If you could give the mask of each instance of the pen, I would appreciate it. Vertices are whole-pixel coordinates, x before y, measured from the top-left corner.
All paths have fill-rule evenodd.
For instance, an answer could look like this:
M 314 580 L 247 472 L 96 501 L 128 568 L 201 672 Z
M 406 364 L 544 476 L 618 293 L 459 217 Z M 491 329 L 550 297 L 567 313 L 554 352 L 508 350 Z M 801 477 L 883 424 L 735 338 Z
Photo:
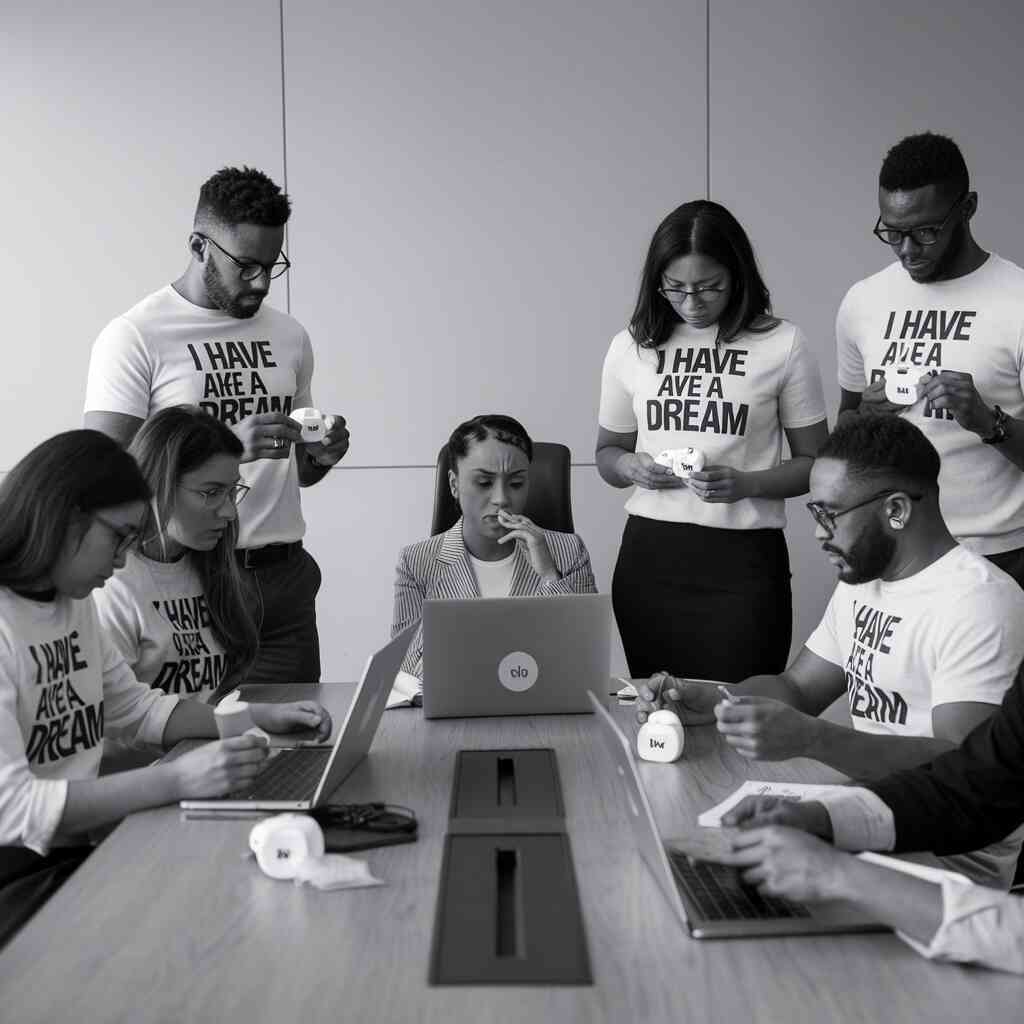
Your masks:
M 736 704 L 740 703 L 737 697 L 726 687 L 722 685 L 718 685 L 717 688 L 724 700 L 730 704 Z

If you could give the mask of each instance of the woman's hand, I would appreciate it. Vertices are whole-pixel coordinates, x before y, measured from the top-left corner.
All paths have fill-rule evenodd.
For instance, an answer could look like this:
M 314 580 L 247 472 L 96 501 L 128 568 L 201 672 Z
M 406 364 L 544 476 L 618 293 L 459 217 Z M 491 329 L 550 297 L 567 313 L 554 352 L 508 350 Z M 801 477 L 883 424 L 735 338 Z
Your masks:
M 268 747 L 265 740 L 249 735 L 242 735 L 205 744 L 169 763 L 177 779 L 177 799 L 218 797 L 248 786 L 264 766 L 268 755 Z
M 656 490 L 665 489 L 678 489 L 686 486 L 686 481 L 674 474 L 671 468 L 656 463 L 651 455 L 645 452 L 625 453 L 616 461 L 616 468 L 622 476 L 641 488 Z
M 254 724 L 270 733 L 284 733 L 307 729 L 317 729 L 316 742 L 323 742 L 330 737 L 332 726 L 331 717 L 326 709 L 315 701 L 304 700 L 290 703 L 255 703 L 250 705 L 250 711 Z
M 752 479 L 752 474 L 739 471 L 724 465 L 707 466 L 701 472 L 693 472 L 689 479 L 690 488 L 699 499 L 711 503 L 733 503 L 742 499 L 755 496 L 755 490 Z
M 510 541 L 521 541 L 534 571 L 545 581 L 555 582 L 560 578 L 542 529 L 525 516 L 508 512 L 504 509 L 499 509 L 497 515 L 499 525 L 510 531 L 499 539 L 499 543 L 506 543 Z

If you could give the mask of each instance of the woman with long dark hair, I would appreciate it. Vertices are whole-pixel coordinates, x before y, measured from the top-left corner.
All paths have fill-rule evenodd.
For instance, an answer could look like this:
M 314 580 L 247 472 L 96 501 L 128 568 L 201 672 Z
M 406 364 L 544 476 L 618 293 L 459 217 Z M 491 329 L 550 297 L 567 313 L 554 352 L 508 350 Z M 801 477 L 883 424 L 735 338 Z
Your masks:
M 231 429 L 196 407 L 180 406 L 161 410 L 143 424 L 129 448 L 153 494 L 142 521 L 140 543 L 127 554 L 125 567 L 95 596 L 101 621 L 139 680 L 166 692 L 207 698 L 242 682 L 256 655 L 258 635 L 234 552 L 238 533 L 237 507 L 249 489 L 238 480 L 243 446 Z
M 218 796 L 247 785 L 263 766 L 267 753 L 264 741 L 245 735 L 204 745 L 171 762 L 98 778 L 103 736 L 169 747 L 186 737 L 217 738 L 212 707 L 141 685 L 100 626 L 91 593 L 108 581 L 139 537 L 151 491 L 132 457 L 108 436 L 89 429 L 59 434 L 35 448 L 12 469 L 0 485 L 0 945 L 71 872 L 88 850 L 90 834 L 134 811 L 190 797 Z M 329 716 L 311 701 L 253 717 L 271 731 L 314 726 L 329 730 Z
M 791 640 L 792 608 L 788 555 L 783 534 L 785 498 L 807 492 L 811 461 L 828 434 L 818 365 L 798 327 L 772 315 L 770 297 L 744 229 L 723 205 L 702 200 L 683 204 L 661 221 L 650 244 L 630 325 L 613 339 L 603 367 L 596 461 L 601 476 L 614 487 L 635 487 L 625 506 L 629 514 L 613 578 L 613 605 L 632 677 L 645 677 L 663 669 L 675 675 L 736 681 L 758 673 L 779 673 L 785 668 Z M 781 459 L 784 433 L 792 458 Z M 675 459 L 661 453 L 697 449 Z

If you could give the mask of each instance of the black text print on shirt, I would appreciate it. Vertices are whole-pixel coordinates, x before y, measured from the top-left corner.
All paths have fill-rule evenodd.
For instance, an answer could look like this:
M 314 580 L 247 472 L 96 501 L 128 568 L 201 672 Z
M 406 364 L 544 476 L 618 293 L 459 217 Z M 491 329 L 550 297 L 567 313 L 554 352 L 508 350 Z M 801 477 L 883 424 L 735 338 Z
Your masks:
M 674 352 L 671 370 L 666 370 L 666 351 L 658 350 L 657 372 L 662 378 L 656 397 L 646 402 L 647 430 L 683 431 L 745 436 L 749 411 L 747 403 L 735 403 L 726 397 L 723 388 L 723 377 L 746 377 L 745 361 L 748 354 L 746 350 L 728 348 L 716 349 L 678 349 Z
M 187 345 L 197 371 L 204 373 L 200 407 L 228 425 L 232 425 L 251 415 L 273 412 L 291 413 L 292 397 L 270 394 L 259 371 L 278 367 L 273 358 L 270 340 L 247 341 L 205 342 L 200 346 L 206 363 L 195 346 Z
M 854 602 L 854 620 L 852 644 L 845 668 L 845 673 L 851 716 L 883 723 L 905 725 L 908 711 L 906 700 L 899 692 L 876 685 L 874 677 L 877 658 L 883 660 L 891 654 L 891 644 L 901 617 Z

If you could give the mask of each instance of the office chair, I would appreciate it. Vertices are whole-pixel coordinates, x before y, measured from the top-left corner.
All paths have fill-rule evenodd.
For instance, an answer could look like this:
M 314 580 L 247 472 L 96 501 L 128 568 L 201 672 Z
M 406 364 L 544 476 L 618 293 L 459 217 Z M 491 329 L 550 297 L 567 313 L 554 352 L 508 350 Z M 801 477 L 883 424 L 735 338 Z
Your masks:
M 530 488 L 524 514 L 542 528 L 569 533 L 574 532 L 571 499 L 570 467 L 571 455 L 569 448 L 563 444 L 548 442 L 534 442 L 530 472 Z M 448 530 L 459 518 L 460 510 L 451 493 L 448 480 L 449 461 L 446 444 L 438 453 L 437 462 L 431 536 Z

